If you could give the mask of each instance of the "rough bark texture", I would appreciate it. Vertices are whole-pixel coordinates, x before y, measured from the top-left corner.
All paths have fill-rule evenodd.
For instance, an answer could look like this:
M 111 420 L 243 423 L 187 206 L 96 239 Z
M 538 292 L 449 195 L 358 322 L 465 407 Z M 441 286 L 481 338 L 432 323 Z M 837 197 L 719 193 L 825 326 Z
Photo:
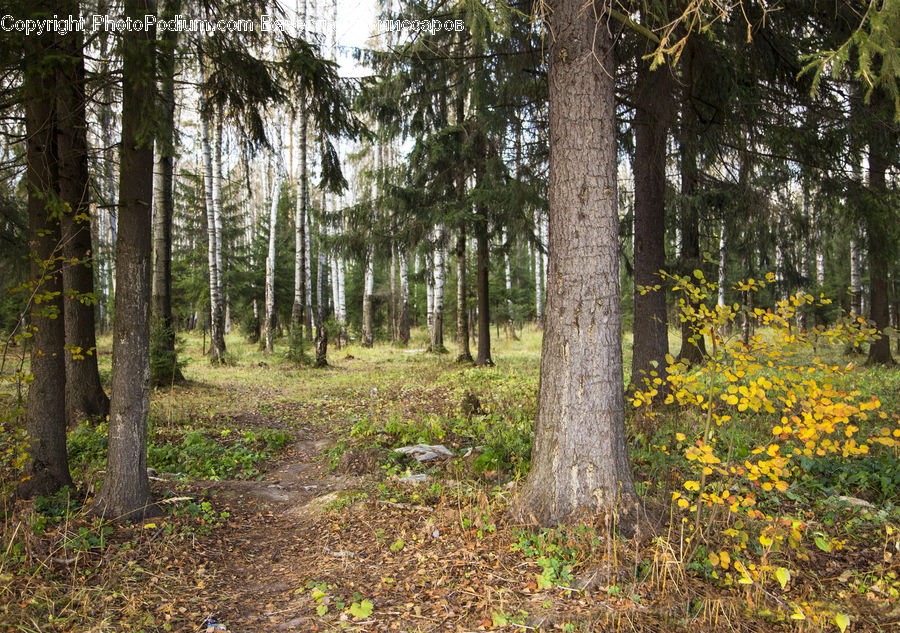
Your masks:
M 66 447 L 64 328 L 62 297 L 62 278 L 57 259 L 60 234 L 59 223 L 50 218 L 58 174 L 54 102 L 55 78 L 51 65 L 46 63 L 45 58 L 53 55 L 53 34 L 26 38 L 26 53 L 38 60 L 25 71 L 24 84 L 26 131 L 26 179 L 28 187 L 29 247 L 32 254 L 31 277 L 36 286 L 35 291 L 42 299 L 39 304 L 32 301 L 30 317 L 33 334 L 31 345 L 31 371 L 34 379 L 29 388 L 26 406 L 26 430 L 30 439 L 24 477 L 16 491 L 22 497 L 51 494 L 72 482 L 68 467 Z M 50 11 L 46 3 L 37 3 L 36 11 Z
M 613 46 L 606 24 L 598 24 L 596 14 L 577 0 L 558 0 L 552 3 L 549 82 L 550 116 L 549 250 L 550 254 L 538 411 L 531 469 L 519 501 L 520 514 L 543 525 L 553 525 L 581 509 L 619 512 L 618 527 L 628 529 L 635 490 L 629 465 L 625 432 L 621 337 L 615 131 L 615 96 Z
M 167 31 L 162 41 L 165 47 L 159 54 L 159 87 L 160 131 L 154 150 L 153 233 L 153 263 L 151 301 L 151 380 L 154 384 L 167 385 L 185 380 L 178 365 L 171 302 L 172 275 L 171 271 L 172 249 L 172 225 L 174 214 L 174 185 L 175 105 L 174 83 L 176 31 Z M 168 19 L 177 15 L 180 2 L 167 0 L 162 13 Z
M 466 232 L 464 226 L 458 233 L 455 250 L 457 261 L 457 312 L 456 337 L 459 350 L 456 362 L 473 362 L 469 346 L 468 333 L 468 316 L 466 294 Z
M 890 337 L 886 330 L 890 327 L 888 287 L 889 266 L 896 254 L 896 244 L 892 238 L 895 233 L 894 227 L 887 223 L 893 214 L 886 208 L 887 203 L 886 172 L 888 162 L 887 154 L 892 136 L 881 132 L 878 137 L 870 140 L 869 155 L 869 188 L 871 193 L 867 218 L 866 234 L 868 239 L 868 252 L 870 287 L 870 315 L 879 333 L 877 337 L 870 345 L 866 364 L 894 364 L 890 347 Z
M 663 66 L 651 72 L 648 61 L 642 60 L 638 73 L 634 128 L 635 138 L 634 181 L 634 332 L 631 378 L 632 387 L 643 388 L 644 381 L 650 379 L 650 373 L 655 371 L 661 375 L 668 349 L 668 331 L 665 287 L 659 273 L 665 266 L 665 224 L 666 144 L 670 110 L 671 76 L 667 66 Z M 659 285 L 659 290 L 646 290 Z
M 699 223 L 699 214 L 696 203 L 692 198 L 695 194 L 698 182 L 696 117 L 688 94 L 683 97 L 680 146 L 681 158 L 681 186 L 682 202 L 680 222 L 681 266 L 682 274 L 689 274 L 701 266 Z M 682 343 L 678 358 L 692 364 L 702 363 L 705 352 L 705 341 L 702 333 L 695 332 L 693 323 L 686 319 L 681 319 L 681 329 Z M 686 54 L 690 60 L 690 45 Z M 686 86 L 685 90 L 690 90 L 690 86 Z
M 63 269 L 66 352 L 66 418 L 71 426 L 84 417 L 105 417 L 109 412 L 109 399 L 101 386 L 97 364 L 94 301 L 93 257 L 89 215 L 90 204 L 85 102 L 85 75 L 82 33 L 73 31 L 61 38 L 63 56 L 57 71 L 56 102 L 57 133 L 60 201 L 65 205 L 61 219 L 62 253 L 68 263 Z M 78 3 L 69 1 L 59 7 L 62 12 L 78 15 Z
M 149 410 L 149 357 L 151 266 L 151 210 L 153 171 L 153 149 L 146 126 L 155 118 L 155 28 L 147 31 L 127 31 L 122 34 L 123 75 L 122 138 L 121 154 L 117 277 L 115 305 L 107 472 L 93 509 L 102 516 L 118 519 L 138 518 L 154 511 L 147 473 L 147 418 Z M 157 12 L 155 0 L 125 0 L 124 13 L 134 19 Z
M 490 332 L 489 268 L 489 256 L 488 249 L 489 243 L 487 210 L 481 207 L 478 211 L 478 230 L 476 242 L 477 254 L 477 284 L 478 334 L 477 353 L 475 364 L 479 366 L 490 366 L 494 364 L 491 355 Z

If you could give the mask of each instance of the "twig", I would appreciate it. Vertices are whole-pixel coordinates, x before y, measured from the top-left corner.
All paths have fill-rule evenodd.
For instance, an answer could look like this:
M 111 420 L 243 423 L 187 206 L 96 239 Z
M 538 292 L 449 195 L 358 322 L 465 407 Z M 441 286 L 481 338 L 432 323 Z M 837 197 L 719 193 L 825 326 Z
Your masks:
M 414 505 L 402 503 L 398 503 L 380 500 L 377 503 L 401 509 L 414 510 L 420 510 L 429 512 L 433 512 L 435 510 L 430 507 L 419 505 Z

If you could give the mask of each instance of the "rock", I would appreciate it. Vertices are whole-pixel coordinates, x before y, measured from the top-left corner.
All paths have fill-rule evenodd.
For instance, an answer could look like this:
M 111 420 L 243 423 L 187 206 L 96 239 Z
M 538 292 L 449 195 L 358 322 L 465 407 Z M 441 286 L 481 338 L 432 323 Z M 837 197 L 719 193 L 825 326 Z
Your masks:
M 399 482 L 414 485 L 418 485 L 426 483 L 428 480 L 428 474 L 416 474 L 414 475 L 407 476 L 399 479 Z
M 848 496 L 838 496 L 837 499 L 850 505 L 855 507 L 867 509 L 875 509 L 874 505 L 867 501 L 859 498 Z
M 420 463 L 453 457 L 454 453 L 442 445 L 436 445 L 416 444 L 418 445 L 407 446 L 394 449 L 395 452 L 412 456 Z

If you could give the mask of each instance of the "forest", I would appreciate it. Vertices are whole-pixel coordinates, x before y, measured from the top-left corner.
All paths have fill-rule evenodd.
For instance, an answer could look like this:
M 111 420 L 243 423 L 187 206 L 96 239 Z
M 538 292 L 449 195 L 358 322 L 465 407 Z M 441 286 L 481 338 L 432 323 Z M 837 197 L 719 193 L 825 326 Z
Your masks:
M 603 2 L 576 0 L 246 0 L 4 0 L 0 9 L 0 503 L 0 629 L 19 632 L 194 631 L 234 633 L 288 631 L 888 631 L 900 626 L 900 184 L 900 0 Z

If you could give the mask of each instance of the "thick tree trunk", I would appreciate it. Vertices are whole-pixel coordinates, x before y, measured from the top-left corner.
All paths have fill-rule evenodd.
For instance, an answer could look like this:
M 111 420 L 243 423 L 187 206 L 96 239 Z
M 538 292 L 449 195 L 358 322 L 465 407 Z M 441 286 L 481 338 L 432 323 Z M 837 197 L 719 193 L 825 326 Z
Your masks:
M 493 361 L 491 355 L 490 332 L 489 274 L 489 256 L 488 217 L 486 208 L 479 208 L 478 228 L 476 241 L 477 253 L 477 283 L 478 329 L 477 357 L 474 363 L 478 366 L 493 366 Z
M 151 269 L 151 208 L 153 177 L 153 148 L 147 128 L 156 117 L 155 78 L 155 28 L 142 31 L 125 31 L 122 35 L 123 77 L 122 136 L 120 182 L 118 260 L 114 326 L 107 472 L 94 504 L 94 511 L 107 518 L 130 519 L 141 517 L 154 512 L 147 473 L 147 419 L 149 411 L 149 356 Z M 156 13 L 156 0 L 125 0 L 124 14 L 134 20 L 142 20 L 144 15 Z
M 361 342 L 364 347 L 372 347 L 374 342 L 373 321 L 374 268 L 374 245 L 370 244 L 367 250 L 365 262 L 364 287 Z
M 405 346 L 409 343 L 410 337 L 410 317 L 409 294 L 408 254 L 405 245 L 401 244 L 398 251 L 400 283 L 399 310 L 398 333 L 398 338 L 400 343 Z
M 668 353 L 668 330 L 665 286 L 659 272 L 665 268 L 665 214 L 666 152 L 672 84 L 670 71 L 666 65 L 650 72 L 648 61 L 642 60 L 638 71 L 635 118 L 634 201 L 634 312 L 631 387 L 643 388 L 645 381 L 651 380 L 651 371 L 664 377 L 665 358 Z
M 17 493 L 22 497 L 52 494 L 64 486 L 72 486 L 67 459 L 66 444 L 65 359 L 64 355 L 65 335 L 63 319 L 62 278 L 59 261 L 60 231 L 58 220 L 53 219 L 50 206 L 57 186 L 58 171 L 55 126 L 54 93 L 56 89 L 53 67 L 53 32 L 25 39 L 25 50 L 35 61 L 25 74 L 23 87 L 25 102 L 26 136 L 26 180 L 28 189 L 29 249 L 32 255 L 31 277 L 39 303 L 32 300 L 30 306 L 31 343 L 30 347 L 32 382 L 29 388 L 26 406 L 26 430 L 29 440 L 25 476 L 18 486 Z M 34 8 L 37 14 L 53 11 L 52 4 L 38 1 Z
M 545 326 L 541 362 L 539 401 L 531 469 L 520 497 L 518 509 L 524 519 L 551 526 L 582 509 L 607 511 L 610 525 L 628 532 L 636 515 L 631 506 L 636 494 L 629 463 L 625 433 L 619 265 L 615 127 L 615 69 L 612 40 L 606 24 L 598 24 L 595 12 L 584 10 L 580 0 L 552 1 L 549 82 L 550 106 L 550 151 L 549 216 L 550 259 Z
M 159 77 L 160 132 L 156 139 L 155 154 L 153 205 L 153 263 L 151 301 L 151 383 L 166 385 L 185 380 L 177 363 L 174 326 L 171 303 L 172 276 L 171 271 L 172 245 L 172 225 L 174 214 L 174 188 L 175 108 L 174 76 L 175 68 L 175 47 L 177 43 L 177 32 L 168 30 L 161 40 L 161 46 L 166 46 L 159 54 Z M 161 12 L 167 20 L 177 15 L 181 3 L 176 0 L 167 0 Z
M 109 400 L 101 385 L 97 365 L 94 301 L 93 254 L 90 223 L 90 204 L 86 126 L 85 73 L 83 51 L 83 35 L 73 30 L 61 39 L 64 55 L 57 70 L 57 119 L 59 190 L 60 199 L 66 206 L 61 218 L 62 253 L 68 263 L 63 268 L 66 351 L 66 416 L 71 426 L 84 417 L 105 417 L 109 412 Z M 59 7 L 62 12 L 78 15 L 78 3 L 70 1 Z
M 884 133 L 879 132 L 879 137 L 870 140 L 869 153 L 869 173 L 868 184 L 871 195 L 869 203 L 874 207 L 868 209 L 866 231 L 868 242 L 868 252 L 870 287 L 870 303 L 871 317 L 878 332 L 877 337 L 870 345 L 867 360 L 867 365 L 878 364 L 892 365 L 894 363 L 890 347 L 890 337 L 887 331 L 890 327 L 888 287 L 889 264 L 895 261 L 896 243 L 892 238 L 896 233 L 896 229 L 884 218 L 891 218 L 892 214 L 885 208 L 890 204 L 886 185 L 887 154 L 895 138 L 890 134 L 886 140 Z
M 469 346 L 468 335 L 468 321 L 466 279 L 466 232 L 463 226 L 459 231 L 457 238 L 455 251 L 457 260 L 457 314 L 456 333 L 457 343 L 460 347 L 456 362 L 473 362 Z
M 697 153 L 697 133 L 694 114 L 690 100 L 686 94 L 683 98 L 680 147 L 681 157 L 681 188 L 682 202 L 680 223 L 680 245 L 683 274 L 689 274 L 701 266 L 699 223 L 699 213 L 696 202 L 693 198 L 696 192 L 698 180 Z M 705 354 L 705 342 L 703 333 L 695 331 L 693 322 L 687 319 L 681 318 L 681 329 L 682 345 L 677 358 L 693 365 L 702 362 Z

